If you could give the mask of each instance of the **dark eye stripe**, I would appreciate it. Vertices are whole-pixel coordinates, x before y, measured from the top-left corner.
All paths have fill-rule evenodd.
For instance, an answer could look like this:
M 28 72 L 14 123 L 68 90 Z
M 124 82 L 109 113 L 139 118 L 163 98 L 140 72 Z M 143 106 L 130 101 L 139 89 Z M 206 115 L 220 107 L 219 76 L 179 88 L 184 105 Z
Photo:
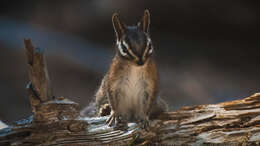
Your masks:
M 133 57 L 132 55 L 129 51 L 130 48 L 126 47 L 129 45 L 125 45 L 126 43 L 124 42 L 119 44 L 123 52 L 124 53 L 128 54 L 126 55 L 125 56 L 121 54 L 123 57 L 127 57 L 127 56 L 132 59 L 134 59 L 134 55 Z M 124 44 L 124 43 L 125 43 L 125 44 Z
M 123 44 L 121 44 L 121 47 L 124 53 L 128 53 L 128 51 L 127 47 Z
M 154 49 L 153 48 L 150 38 L 147 42 L 145 53 L 145 54 L 149 54 L 150 50 Z
M 151 54 L 150 51 L 153 51 L 153 47 L 151 43 L 149 43 L 147 47 L 148 47 L 147 50 L 148 48 L 147 53 L 150 54 Z
M 123 48 L 122 48 L 125 54 L 126 53 L 131 59 L 135 58 L 129 53 L 128 49 L 130 49 L 125 46 L 126 45 L 121 44 Z

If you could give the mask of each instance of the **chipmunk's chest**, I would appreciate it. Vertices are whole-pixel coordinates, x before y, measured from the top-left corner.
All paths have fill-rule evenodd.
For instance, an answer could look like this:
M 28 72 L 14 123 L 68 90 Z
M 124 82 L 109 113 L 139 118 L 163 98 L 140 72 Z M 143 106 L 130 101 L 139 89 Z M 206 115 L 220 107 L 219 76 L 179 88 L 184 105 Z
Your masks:
M 149 78 L 146 74 L 144 68 L 138 67 L 133 67 L 127 71 L 122 77 L 120 81 L 119 90 L 118 90 L 120 97 L 118 98 L 119 106 L 119 110 L 122 115 L 132 115 L 139 116 L 144 113 L 143 112 L 143 107 L 146 102 L 147 97 L 145 97 L 147 89 L 147 83 L 149 79 Z
M 124 76 L 122 80 L 122 84 L 123 82 L 121 89 L 124 93 L 126 97 L 131 99 L 132 100 L 138 100 L 139 97 L 140 99 L 140 94 L 142 94 L 145 90 L 145 86 L 147 78 L 146 78 L 145 74 L 144 69 L 136 67 L 132 67 Z

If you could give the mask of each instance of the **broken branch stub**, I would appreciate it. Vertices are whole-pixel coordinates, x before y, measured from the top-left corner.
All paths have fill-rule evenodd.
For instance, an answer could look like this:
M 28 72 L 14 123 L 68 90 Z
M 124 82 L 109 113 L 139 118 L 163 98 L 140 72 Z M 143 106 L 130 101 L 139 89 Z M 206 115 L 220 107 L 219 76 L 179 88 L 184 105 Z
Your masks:
M 56 122 L 62 120 L 72 120 L 79 117 L 79 105 L 76 103 L 62 97 L 54 99 L 48 73 L 47 66 L 44 53 L 44 49 L 39 48 L 35 48 L 32 43 L 31 39 L 24 39 L 25 48 L 25 52 L 27 60 L 29 76 L 30 81 L 27 85 L 27 89 L 31 104 L 34 115 L 33 121 L 39 123 L 39 122 L 44 123 L 51 123 Z
M 32 43 L 31 39 L 24 39 L 25 51 L 26 56 L 28 65 L 29 76 L 30 82 L 27 88 L 33 90 L 34 94 L 34 95 L 36 99 L 29 99 L 33 101 L 34 102 L 35 100 L 39 100 L 42 102 L 48 101 L 52 99 L 53 97 L 50 81 L 47 68 L 46 62 L 44 54 L 44 49 L 39 48 L 35 48 Z

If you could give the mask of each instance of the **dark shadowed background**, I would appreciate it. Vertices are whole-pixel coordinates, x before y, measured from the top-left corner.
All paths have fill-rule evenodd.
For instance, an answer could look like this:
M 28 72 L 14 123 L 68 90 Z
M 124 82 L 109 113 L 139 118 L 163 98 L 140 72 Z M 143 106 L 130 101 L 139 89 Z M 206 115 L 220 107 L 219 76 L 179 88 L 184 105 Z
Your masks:
M 155 49 L 155 57 L 159 68 L 161 83 L 161 95 L 169 104 L 172 110 L 177 109 L 181 106 L 200 104 L 213 103 L 242 98 L 260 91 L 260 70 L 259 66 L 260 60 L 260 45 L 258 29 L 260 17 L 259 5 L 253 1 L 239 0 L 234 1 L 196 0 L 166 0 L 162 1 L 140 0 L 85 0 L 71 1 L 67 0 L 57 1 L 11 1 L 6 2 L 0 1 L 0 63 L 1 67 L 0 76 L 0 121 L 9 122 L 23 118 L 31 114 L 29 102 L 25 88 L 28 79 L 25 56 L 23 50 L 23 40 L 26 36 L 31 38 L 36 46 L 46 48 L 47 61 L 55 95 L 69 98 L 79 103 L 83 109 L 90 102 L 110 63 L 114 53 L 115 37 L 111 22 L 111 16 L 113 12 L 119 12 L 122 19 L 129 25 L 136 24 L 143 14 L 144 8 L 149 8 L 151 15 L 151 34 Z

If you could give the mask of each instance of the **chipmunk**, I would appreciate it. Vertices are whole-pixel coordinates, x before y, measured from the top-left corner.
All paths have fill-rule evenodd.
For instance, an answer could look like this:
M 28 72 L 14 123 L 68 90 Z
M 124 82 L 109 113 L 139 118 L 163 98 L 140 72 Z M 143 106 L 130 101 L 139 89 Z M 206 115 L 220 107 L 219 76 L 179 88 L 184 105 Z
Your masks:
M 107 103 L 110 105 L 111 109 L 110 117 L 108 118 L 107 123 L 110 126 L 117 123 L 120 118 L 130 121 L 149 121 L 149 118 L 163 111 L 167 110 L 167 106 L 163 100 L 158 97 L 158 89 L 159 83 L 157 67 L 152 56 L 154 52 L 152 41 L 149 34 L 150 20 L 150 14 L 148 10 L 145 10 L 144 14 L 140 22 L 135 26 L 128 26 L 121 22 L 118 12 L 113 14 L 112 19 L 113 26 L 116 36 L 116 54 L 113 59 L 109 70 L 102 81 L 101 85 L 96 94 L 96 103 L 98 110 L 102 107 L 101 106 Z

